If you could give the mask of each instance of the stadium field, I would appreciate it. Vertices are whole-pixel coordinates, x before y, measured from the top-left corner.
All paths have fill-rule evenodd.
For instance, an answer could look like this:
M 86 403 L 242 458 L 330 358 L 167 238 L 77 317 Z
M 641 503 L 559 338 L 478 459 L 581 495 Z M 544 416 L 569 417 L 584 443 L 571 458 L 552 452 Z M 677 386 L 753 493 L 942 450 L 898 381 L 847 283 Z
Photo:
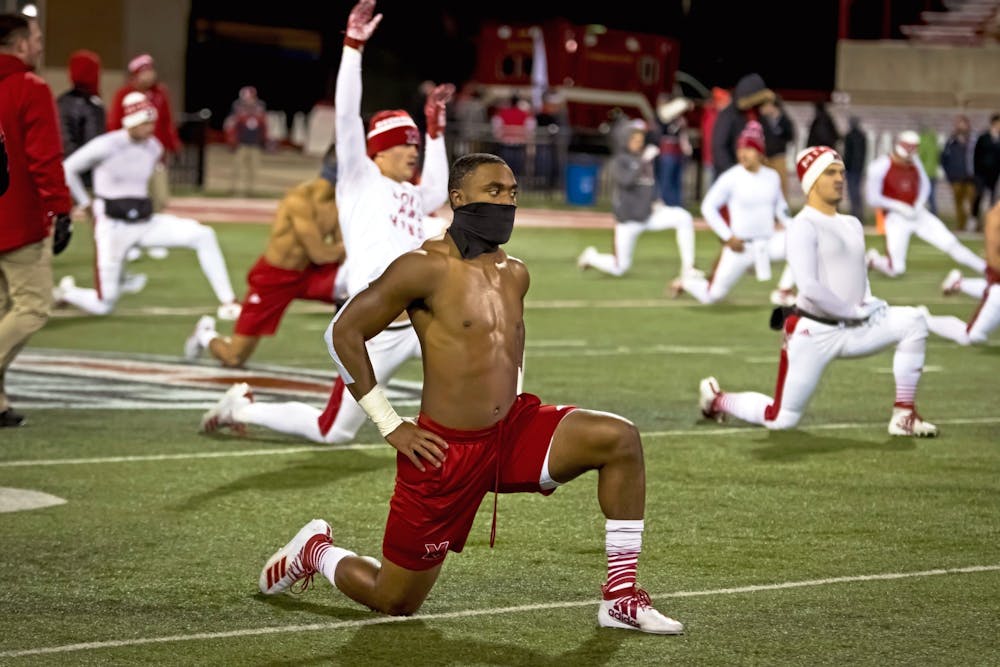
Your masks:
M 166 260 L 141 259 L 129 266 L 150 276 L 144 292 L 123 297 L 114 315 L 96 319 L 63 307 L 31 341 L 5 380 L 15 407 L 28 416 L 27 426 L 0 431 L 0 567 L 7 577 L 0 591 L 0 664 L 19 665 L 781 665 L 1000 665 L 1000 413 L 996 410 L 1000 342 L 970 349 L 931 337 L 918 399 L 919 411 L 942 430 L 935 440 L 896 439 L 885 432 L 893 397 L 890 350 L 865 359 L 837 361 L 829 368 L 799 429 L 778 434 L 736 423 L 705 422 L 697 409 L 698 381 L 714 374 L 725 388 L 773 391 L 780 340 L 768 327 L 770 286 L 746 277 L 724 303 L 709 308 L 663 295 L 679 264 L 672 231 L 643 236 L 632 272 L 620 280 L 576 269 L 575 258 L 585 245 L 610 246 L 608 229 L 516 229 L 508 250 L 528 264 L 526 389 L 548 402 L 607 410 L 631 418 L 642 432 L 647 466 L 647 517 L 638 577 L 661 611 L 687 624 L 684 636 L 662 637 L 597 628 L 596 611 L 605 570 L 603 520 L 596 501 L 596 474 L 584 475 L 547 498 L 525 494 L 500 497 L 496 547 L 488 547 L 492 502 L 484 502 L 464 553 L 449 555 L 440 581 L 417 616 L 403 619 L 379 616 L 347 600 L 319 576 L 305 594 L 265 598 L 257 593 L 257 575 L 268 556 L 314 516 L 330 520 L 337 544 L 377 557 L 394 473 L 394 451 L 366 424 L 355 446 L 321 447 L 259 429 L 208 436 L 197 432 L 200 416 L 234 380 L 259 381 L 258 400 L 303 400 L 322 406 L 333 371 L 321 337 L 332 313 L 316 304 L 295 303 L 275 337 L 264 341 L 244 371 L 226 371 L 207 361 L 184 363 L 182 345 L 198 317 L 216 306 L 191 251 L 174 250 Z M 976 304 L 965 296 L 943 297 L 938 287 L 952 260 L 914 239 L 907 275 L 892 280 L 872 275 L 873 293 L 897 305 L 926 304 L 932 311 L 969 317 Z M 265 243 L 266 227 L 254 224 L 217 224 L 236 292 Z M 91 284 L 92 247 L 83 224 L 68 251 L 56 259 L 56 277 L 72 273 L 81 285 Z M 415 415 L 421 367 L 410 362 L 393 384 L 401 414 Z M 710 268 L 719 244 L 704 230 L 698 234 L 698 266 Z M 51 504 L 13 512 L 21 503 Z

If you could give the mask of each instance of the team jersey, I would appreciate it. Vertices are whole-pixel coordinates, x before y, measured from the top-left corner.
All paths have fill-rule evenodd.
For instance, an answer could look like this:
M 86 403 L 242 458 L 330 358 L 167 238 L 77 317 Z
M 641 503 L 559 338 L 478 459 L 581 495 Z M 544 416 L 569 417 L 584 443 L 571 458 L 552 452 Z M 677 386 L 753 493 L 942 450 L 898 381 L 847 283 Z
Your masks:
M 794 274 L 798 291 L 796 305 L 806 312 L 835 319 L 853 319 L 857 317 L 858 307 L 871 295 L 865 258 L 865 239 L 862 225 L 857 218 L 841 214 L 827 215 L 807 205 L 793 219 L 786 231 L 787 260 Z
M 781 189 L 780 175 L 773 169 L 762 166 L 755 172 L 751 172 L 738 163 L 723 172 L 712 184 L 702 201 L 701 212 L 711 229 L 725 242 L 734 236 L 742 240 L 770 238 L 774 234 L 776 218 L 786 225 L 789 221 L 788 206 Z M 730 221 L 728 225 L 719 211 L 724 206 L 728 207 Z
M 148 182 L 163 151 L 161 143 L 153 136 L 140 141 L 133 140 L 126 129 L 119 129 L 99 135 L 74 152 L 63 164 L 67 183 L 77 205 L 85 206 L 90 203 L 90 197 L 80 175 L 93 169 L 93 190 L 96 197 L 104 199 L 131 198 L 148 198 Z
M 889 210 L 898 210 L 897 201 L 916 208 L 923 206 L 928 199 L 930 188 L 929 180 L 918 159 L 908 164 L 901 164 L 891 159 L 889 155 L 883 155 L 875 160 L 868 166 L 866 180 L 866 194 L 869 205 Z
M 448 165 L 443 136 L 433 139 L 425 137 L 425 155 L 419 186 L 408 182 L 398 182 L 383 175 L 374 161 L 367 156 L 364 126 L 360 115 L 361 95 L 361 53 L 354 48 L 344 47 L 336 87 L 336 108 L 337 202 L 346 255 L 343 270 L 347 273 L 346 286 L 348 296 L 353 296 L 381 274 L 394 259 L 421 246 L 426 237 L 423 220 L 447 202 Z

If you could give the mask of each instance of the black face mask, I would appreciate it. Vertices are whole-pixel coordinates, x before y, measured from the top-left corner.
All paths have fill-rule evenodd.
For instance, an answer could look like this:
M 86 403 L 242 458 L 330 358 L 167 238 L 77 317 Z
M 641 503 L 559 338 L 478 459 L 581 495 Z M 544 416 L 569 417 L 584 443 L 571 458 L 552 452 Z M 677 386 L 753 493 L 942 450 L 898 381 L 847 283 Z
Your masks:
M 495 252 L 499 246 L 509 241 L 513 228 L 516 206 L 512 205 L 479 202 L 465 205 L 454 210 L 454 217 L 448 231 L 464 259 L 472 259 L 484 253 Z

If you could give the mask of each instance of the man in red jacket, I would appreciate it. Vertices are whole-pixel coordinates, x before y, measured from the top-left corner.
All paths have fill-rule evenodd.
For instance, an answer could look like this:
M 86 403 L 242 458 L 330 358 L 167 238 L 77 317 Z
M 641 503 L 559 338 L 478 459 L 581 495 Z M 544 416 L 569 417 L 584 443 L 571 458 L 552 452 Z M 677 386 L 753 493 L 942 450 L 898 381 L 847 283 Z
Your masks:
M 168 89 L 159 79 L 152 56 L 145 53 L 132 58 L 127 65 L 129 79 L 116 93 L 108 108 L 107 127 L 109 131 L 123 128 L 123 99 L 130 93 L 136 91 L 144 93 L 158 111 L 154 134 L 163 146 L 164 150 L 161 160 L 150 179 L 149 192 L 155 212 L 163 212 L 170 197 L 168 167 L 181 148 L 181 143 L 172 115 Z M 161 259 L 167 256 L 168 252 L 166 248 L 150 248 L 146 251 L 152 258 Z M 136 248 L 128 258 L 135 261 L 140 255 Z
M 4 129 L 9 165 L 9 188 L 0 199 L 0 357 L 0 427 L 19 426 L 24 418 L 12 409 L 4 389 L 4 379 L 7 368 L 32 334 L 46 324 L 52 305 L 52 254 L 61 252 L 69 242 L 71 233 L 70 212 L 72 204 L 62 168 L 63 154 L 55 102 L 49 86 L 33 72 L 42 52 L 42 34 L 36 21 L 15 14 L 2 14 L 0 18 L 0 124 Z

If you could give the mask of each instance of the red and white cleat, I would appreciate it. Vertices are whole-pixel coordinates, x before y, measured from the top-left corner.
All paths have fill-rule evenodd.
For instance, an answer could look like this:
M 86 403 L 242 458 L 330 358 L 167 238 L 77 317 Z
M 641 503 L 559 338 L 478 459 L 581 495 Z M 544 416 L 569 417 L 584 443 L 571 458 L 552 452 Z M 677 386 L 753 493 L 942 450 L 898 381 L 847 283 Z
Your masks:
M 892 417 L 888 426 L 888 434 L 895 436 L 926 437 L 934 437 L 938 435 L 938 428 L 933 424 L 924 420 L 913 408 L 894 407 Z
M 715 420 L 720 423 L 724 422 L 725 414 L 717 409 L 717 405 L 718 399 L 721 395 L 721 391 L 718 381 L 713 377 L 708 377 L 701 380 L 699 387 L 699 407 L 703 416 L 707 419 Z
M 952 269 L 941 283 L 941 292 L 946 296 L 955 294 L 960 291 L 961 282 L 963 278 L 961 271 L 957 269 Z
M 204 414 L 201 420 L 200 431 L 208 433 L 214 432 L 223 426 L 228 427 L 240 435 L 245 435 L 245 424 L 236 419 L 236 411 L 252 403 L 254 399 L 252 390 L 248 384 L 244 382 L 234 384 L 213 407 Z
M 634 630 L 655 634 L 678 635 L 684 632 L 683 624 L 658 612 L 652 605 L 649 595 L 643 589 L 636 587 L 623 591 L 611 593 L 602 587 L 603 597 L 598 613 L 598 623 L 600 627 Z
M 292 592 L 303 592 L 309 587 L 316 570 L 305 564 L 305 553 L 319 542 L 332 543 L 332 529 L 326 521 L 321 519 L 314 519 L 305 525 L 288 543 L 269 558 L 259 577 L 259 590 L 266 595 L 276 595 L 291 589 L 297 582 L 302 581 L 302 587 Z

